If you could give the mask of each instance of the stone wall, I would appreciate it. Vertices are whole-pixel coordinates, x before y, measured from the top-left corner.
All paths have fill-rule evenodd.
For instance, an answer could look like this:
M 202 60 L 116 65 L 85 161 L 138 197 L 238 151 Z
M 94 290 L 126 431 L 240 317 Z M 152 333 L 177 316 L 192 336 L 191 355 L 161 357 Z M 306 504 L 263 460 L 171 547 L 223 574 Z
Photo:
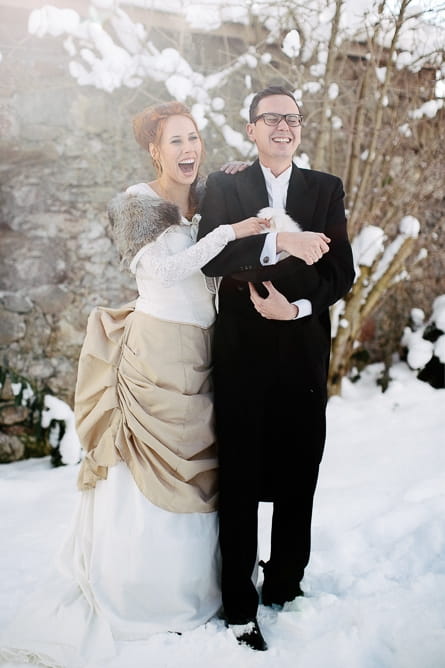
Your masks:
M 132 116 L 146 106 L 162 101 L 163 88 L 151 80 L 137 89 L 120 89 L 111 94 L 89 86 L 81 88 L 69 74 L 69 57 L 63 46 L 63 38 L 35 38 L 26 31 L 31 9 L 45 4 L 30 0 L 0 0 L 0 38 L 2 57 L 0 64 L 0 233 L 0 364 L 42 385 L 72 405 L 78 357 L 89 312 L 94 305 L 118 305 L 134 298 L 134 278 L 119 270 L 117 253 L 110 239 L 105 205 L 115 193 L 131 184 L 153 178 L 150 160 L 134 139 L 131 126 Z M 207 171 L 227 160 L 226 147 L 214 146 L 207 153 Z M 209 48 L 210 35 L 202 34 L 189 41 L 188 50 L 199 53 Z M 59 7 L 72 7 L 85 17 L 89 4 L 83 0 L 57 1 L 52 3 Z M 162 47 L 171 44 L 163 29 L 149 35 Z
M 89 311 L 95 304 L 118 304 L 134 298 L 134 280 L 118 270 L 118 257 L 110 239 L 106 214 L 106 203 L 114 193 L 132 183 L 150 178 L 147 157 L 132 138 L 130 121 L 133 114 L 147 104 L 143 90 L 135 94 L 123 90 L 110 95 L 90 87 L 81 89 L 69 76 L 67 57 L 60 39 L 35 39 L 26 33 L 29 10 L 9 7 L 0 14 L 0 29 L 3 59 L 0 65 L 0 150 L 2 157 L 0 169 L 0 352 L 2 364 L 40 383 L 46 383 L 53 393 L 72 403 L 78 356 Z

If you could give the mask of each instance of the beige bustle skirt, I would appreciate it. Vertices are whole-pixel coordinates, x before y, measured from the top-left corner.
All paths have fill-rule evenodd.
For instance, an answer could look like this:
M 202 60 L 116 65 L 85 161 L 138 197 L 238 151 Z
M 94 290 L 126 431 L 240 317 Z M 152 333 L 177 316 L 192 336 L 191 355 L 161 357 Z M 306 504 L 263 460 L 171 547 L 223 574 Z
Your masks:
M 210 361 L 212 328 L 204 329 L 194 325 L 159 320 L 128 305 L 121 309 L 97 308 L 90 314 L 85 341 L 80 356 L 75 401 L 76 427 L 85 452 L 78 480 L 80 489 L 93 488 L 98 480 L 107 478 L 107 468 L 122 460 L 126 462 L 137 485 L 146 498 L 159 507 L 177 513 L 210 512 L 215 510 L 217 490 L 217 462 L 213 426 L 213 410 L 210 380 Z

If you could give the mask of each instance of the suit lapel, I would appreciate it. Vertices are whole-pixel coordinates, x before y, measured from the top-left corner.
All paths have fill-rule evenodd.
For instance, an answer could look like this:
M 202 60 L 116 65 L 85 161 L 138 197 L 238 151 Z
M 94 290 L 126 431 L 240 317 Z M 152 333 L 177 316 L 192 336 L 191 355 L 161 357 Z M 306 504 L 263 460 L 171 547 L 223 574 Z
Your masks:
M 318 186 L 316 181 L 309 182 L 306 173 L 301 170 L 293 163 L 289 184 L 286 205 L 286 210 L 289 215 L 300 224 L 303 229 L 311 230 L 314 224 L 313 215 L 317 199 Z M 239 173 L 236 183 L 237 193 L 243 210 L 243 214 L 245 218 L 255 215 L 261 208 L 269 206 L 268 196 L 264 178 L 258 159 L 248 169 Z
M 288 190 L 286 205 L 286 210 L 289 215 L 300 224 L 304 230 L 311 230 L 313 227 L 313 214 L 317 199 L 317 193 L 318 187 L 316 182 L 308 183 L 307 174 L 299 169 L 294 163 L 293 165 Z
M 243 209 L 243 216 L 246 218 L 255 215 L 262 208 L 269 206 L 267 191 L 263 174 L 258 159 L 248 168 L 238 174 L 236 185 L 238 196 Z

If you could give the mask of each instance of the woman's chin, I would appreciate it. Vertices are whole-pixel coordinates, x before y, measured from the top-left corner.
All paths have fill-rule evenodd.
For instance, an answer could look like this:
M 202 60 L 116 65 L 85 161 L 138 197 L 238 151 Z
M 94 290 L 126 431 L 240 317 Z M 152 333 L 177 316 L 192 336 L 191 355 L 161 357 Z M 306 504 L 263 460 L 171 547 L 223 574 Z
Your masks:
M 190 173 L 186 173 L 182 172 L 178 175 L 179 177 L 178 179 L 180 183 L 191 185 L 195 180 L 197 176 L 197 173 L 198 172 L 194 171 Z

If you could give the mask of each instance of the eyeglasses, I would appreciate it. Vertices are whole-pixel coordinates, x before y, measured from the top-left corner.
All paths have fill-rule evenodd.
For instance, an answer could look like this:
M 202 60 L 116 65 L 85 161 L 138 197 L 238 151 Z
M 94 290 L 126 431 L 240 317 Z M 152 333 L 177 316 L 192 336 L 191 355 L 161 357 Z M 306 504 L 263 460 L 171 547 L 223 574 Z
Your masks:
M 289 127 L 297 127 L 302 125 L 303 121 L 303 115 L 290 113 L 291 114 L 282 114 L 270 112 L 266 112 L 268 113 L 263 113 L 255 117 L 255 119 L 251 122 L 256 123 L 258 120 L 263 119 L 265 124 L 271 126 L 277 126 L 283 118 Z

